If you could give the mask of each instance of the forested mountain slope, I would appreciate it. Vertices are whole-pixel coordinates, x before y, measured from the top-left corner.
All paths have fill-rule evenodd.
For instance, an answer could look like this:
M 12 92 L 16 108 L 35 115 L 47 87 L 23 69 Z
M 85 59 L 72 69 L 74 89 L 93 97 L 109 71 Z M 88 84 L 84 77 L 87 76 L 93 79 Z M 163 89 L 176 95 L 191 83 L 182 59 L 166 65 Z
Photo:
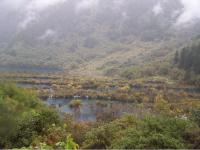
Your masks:
M 198 34 L 198 20 L 189 25 L 187 24 L 181 24 L 184 20 L 180 21 L 184 12 L 184 6 L 180 0 L 169 1 L 163 0 L 110 0 L 65 0 L 55 5 L 51 5 L 47 7 L 39 7 L 35 4 L 26 4 L 18 9 L 6 9 L 0 2 L 1 12 L 0 18 L 1 22 L 0 34 L 0 66 L 6 68 L 37 68 L 41 69 L 45 68 L 50 70 L 59 69 L 77 73 L 108 75 L 112 75 L 120 72 L 122 68 L 126 68 L 143 63 L 148 63 L 156 59 L 161 60 L 181 47 L 194 36 Z

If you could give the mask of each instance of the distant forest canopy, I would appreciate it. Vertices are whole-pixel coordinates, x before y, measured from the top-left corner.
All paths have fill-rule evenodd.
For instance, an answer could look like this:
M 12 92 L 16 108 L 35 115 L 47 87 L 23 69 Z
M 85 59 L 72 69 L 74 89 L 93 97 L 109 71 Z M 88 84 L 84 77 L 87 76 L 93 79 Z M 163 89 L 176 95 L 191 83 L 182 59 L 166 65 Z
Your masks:
M 179 54 L 178 50 L 175 55 L 175 60 L 174 60 L 175 62 L 179 67 L 180 68 L 185 70 L 189 72 L 194 72 L 196 74 L 200 74 L 200 40 L 199 40 L 195 42 L 190 46 L 186 47 L 184 47 Z

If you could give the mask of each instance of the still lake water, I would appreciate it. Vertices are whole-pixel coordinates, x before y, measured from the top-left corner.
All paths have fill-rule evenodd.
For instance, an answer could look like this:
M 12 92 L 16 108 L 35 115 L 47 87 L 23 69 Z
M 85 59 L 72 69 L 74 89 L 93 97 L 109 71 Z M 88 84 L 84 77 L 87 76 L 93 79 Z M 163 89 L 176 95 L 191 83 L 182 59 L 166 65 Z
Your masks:
M 79 106 L 81 107 L 75 109 L 70 107 L 69 105 L 72 100 L 73 99 L 47 99 L 45 102 L 47 105 L 52 106 L 58 109 L 60 113 L 65 113 L 73 115 L 74 119 L 77 121 L 95 121 L 103 117 L 119 117 L 127 113 L 134 113 L 136 109 L 134 108 L 136 108 L 134 103 L 123 102 L 108 100 L 93 100 L 83 99 L 81 100 L 82 106 Z
M 81 103 L 82 105 L 78 108 L 72 108 L 69 106 L 70 104 L 74 99 L 54 98 L 49 98 L 46 100 L 44 100 L 44 103 L 49 106 L 56 108 L 61 114 L 65 113 L 67 114 L 71 114 L 76 121 L 95 121 L 101 119 L 106 119 L 117 118 L 125 114 L 129 113 L 135 113 L 135 114 L 139 112 L 138 107 L 136 107 L 136 103 L 130 102 L 120 101 L 106 100 L 102 100 L 90 99 L 92 100 L 86 99 L 81 99 Z M 26 88 L 46 89 L 51 89 L 51 85 L 44 85 L 42 84 L 36 85 L 24 83 L 18 83 L 18 86 Z

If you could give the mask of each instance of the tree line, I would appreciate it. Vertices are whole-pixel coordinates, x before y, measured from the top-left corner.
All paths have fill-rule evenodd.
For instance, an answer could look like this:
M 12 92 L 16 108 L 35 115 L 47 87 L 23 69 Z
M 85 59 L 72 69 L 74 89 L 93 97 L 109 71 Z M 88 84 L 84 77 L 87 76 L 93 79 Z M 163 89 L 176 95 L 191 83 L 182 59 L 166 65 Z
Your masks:
M 200 64 L 200 42 L 195 42 L 197 43 L 193 43 L 191 46 L 185 47 L 179 52 L 180 51 L 176 51 L 174 59 L 174 63 L 177 64 L 180 69 L 183 69 L 189 72 L 194 72 L 196 74 L 200 74 L 200 66 L 199 68 Z

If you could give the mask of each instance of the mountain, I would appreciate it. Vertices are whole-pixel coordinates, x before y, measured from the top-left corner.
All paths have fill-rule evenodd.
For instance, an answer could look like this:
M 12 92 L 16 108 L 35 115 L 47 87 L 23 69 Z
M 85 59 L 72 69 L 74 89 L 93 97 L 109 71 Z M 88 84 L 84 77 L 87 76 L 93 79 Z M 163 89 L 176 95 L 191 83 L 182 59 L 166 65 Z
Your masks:
M 24 2 L 21 7 L 13 9 L 1 6 L 0 21 L 1 21 L 0 28 L 1 35 L 0 36 L 0 64 L 1 68 L 29 69 L 36 70 L 62 70 L 74 73 L 105 75 L 114 75 L 119 73 L 122 69 L 146 63 L 149 63 L 155 60 L 161 60 L 167 57 L 185 44 L 198 34 L 200 30 L 198 18 L 195 22 L 185 23 L 183 18 L 185 9 L 184 4 L 179 0 L 168 1 L 164 0 L 82 0 L 64 0 L 58 4 L 36 5 L 38 3 L 32 3 Z

